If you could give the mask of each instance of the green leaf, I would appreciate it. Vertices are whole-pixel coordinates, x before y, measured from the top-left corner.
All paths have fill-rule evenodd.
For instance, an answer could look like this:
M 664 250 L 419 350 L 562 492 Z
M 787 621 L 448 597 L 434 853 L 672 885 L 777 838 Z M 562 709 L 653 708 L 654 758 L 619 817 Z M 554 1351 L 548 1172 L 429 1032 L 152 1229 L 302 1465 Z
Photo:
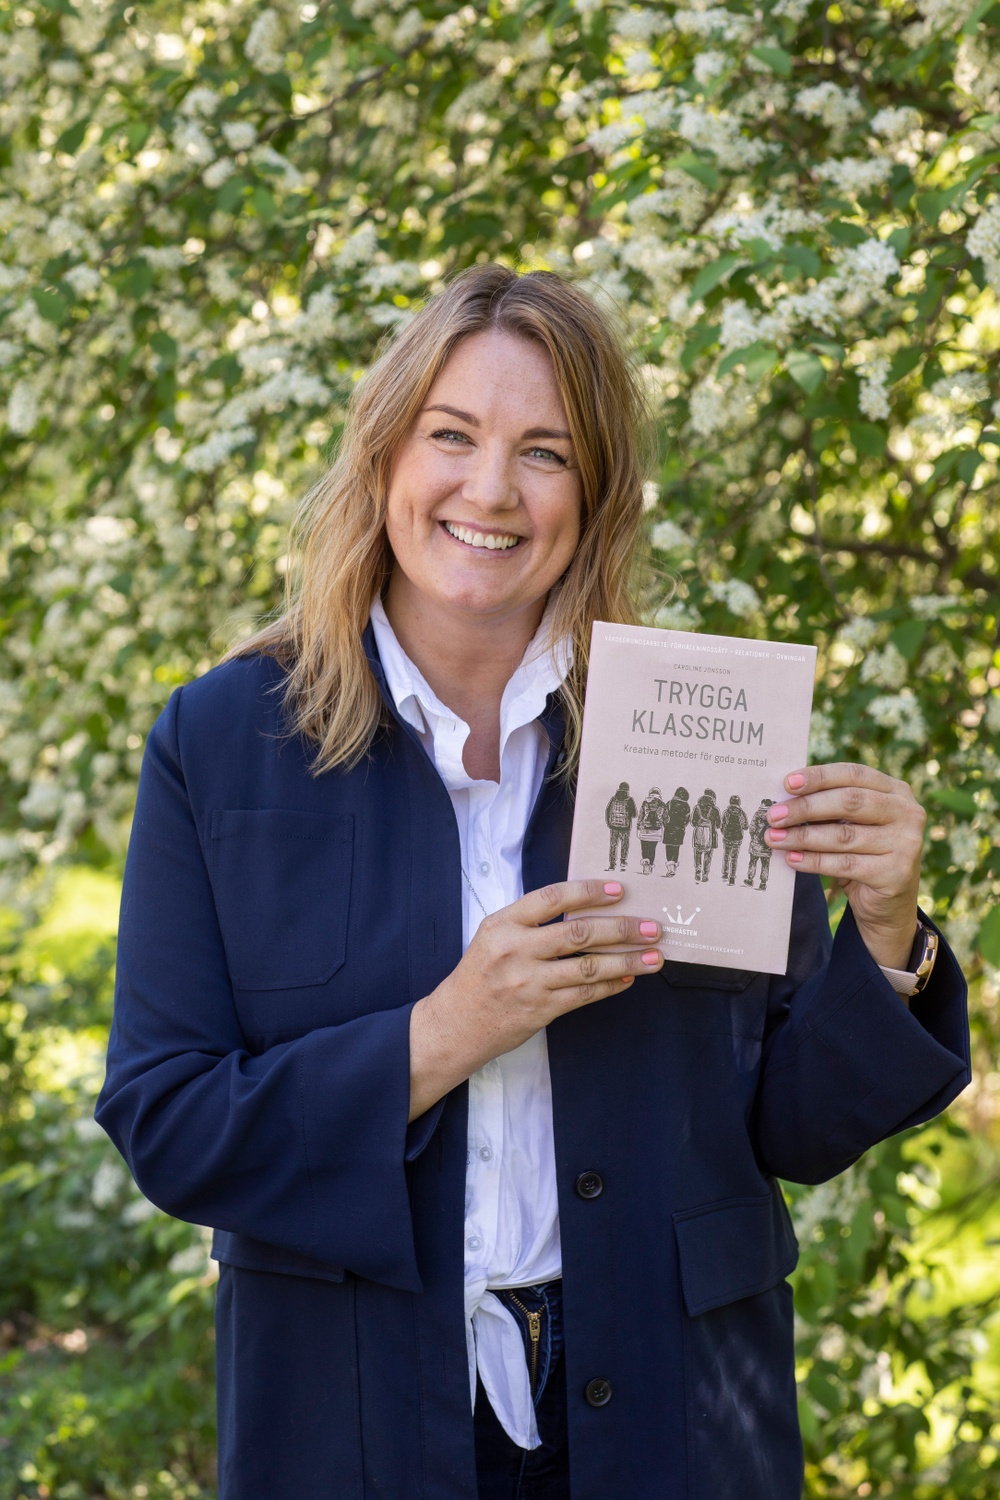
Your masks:
M 242 174 L 237 173 L 225 180 L 218 190 L 216 196 L 216 203 L 219 210 L 228 213 L 234 212 L 242 201 L 245 192 L 248 185 L 247 180 Z
M 710 162 L 692 152 L 685 152 L 669 160 L 664 166 L 680 169 L 711 190 L 717 189 L 719 182 L 719 176 L 716 167 Z
M 930 786 L 924 789 L 923 795 L 929 800 L 950 810 L 969 817 L 973 816 L 976 811 L 976 802 L 972 793 L 958 788 Z
M 78 13 L 75 7 L 66 0 L 41 0 L 41 4 L 47 9 L 64 15 L 76 17 Z
M 995 0 L 981 0 L 966 18 L 961 29 L 961 35 L 969 37 L 974 36 L 980 23 L 983 19 L 995 5 Z
M 778 351 L 772 347 L 757 343 L 751 350 L 744 351 L 745 355 L 744 363 L 746 378 L 752 383 L 758 382 L 773 371 L 780 361 L 780 357 Z
M 812 339 L 809 347 L 819 353 L 824 354 L 839 364 L 843 362 L 846 352 L 842 345 L 832 341 L 821 339 Z
M 861 421 L 849 422 L 849 433 L 852 444 L 860 456 L 880 456 L 884 454 L 887 446 L 887 434 L 884 429 L 873 423 Z
M 266 222 L 271 222 L 276 216 L 278 211 L 277 204 L 274 194 L 265 186 L 258 184 L 252 190 L 250 196 L 250 203 L 257 217 Z
M 689 335 L 681 355 L 681 365 L 685 372 L 690 373 L 701 354 L 717 340 L 721 325 L 698 323 Z
M 75 155 L 82 143 L 91 119 L 87 115 L 64 130 L 55 143 L 55 150 L 70 155 Z
M 958 475 L 964 483 L 968 484 L 972 483 L 983 460 L 980 454 L 974 450 L 969 450 L 961 454 L 956 465 Z
M 819 277 L 822 269 L 822 261 L 817 252 L 809 246 L 793 244 L 785 244 L 780 253 L 783 263 L 793 266 L 808 276 Z
M 154 282 L 154 270 L 144 258 L 136 258 L 130 262 L 119 279 L 119 285 L 126 295 L 139 299 L 143 297 L 151 288 Z
M 149 345 L 161 358 L 165 363 L 173 365 L 176 361 L 178 347 L 175 339 L 163 330 L 156 330 L 149 336 Z
M 39 313 L 45 320 L 58 326 L 65 322 L 69 313 L 69 304 L 65 297 L 55 290 L 38 288 L 32 291 L 32 297 Z
M 149 137 L 152 127 L 150 122 L 145 120 L 131 120 L 127 126 L 126 137 L 130 153 L 135 154 L 142 149 Z
M 977 945 L 980 953 L 987 962 L 994 968 L 1000 968 L 1000 905 L 994 905 L 987 915 L 980 928 Z
M 907 661 L 912 661 L 915 657 L 922 644 L 927 632 L 927 621 L 917 619 L 902 622 L 891 632 L 890 639 Z
M 918 366 L 924 354 L 923 349 L 917 346 L 898 349 L 890 360 L 889 380 L 890 384 L 894 383 L 903 378 Z
M 746 258 L 741 253 L 727 252 L 703 268 L 696 277 L 692 285 L 689 300 L 692 303 L 698 300 L 726 280 L 736 267 L 744 263 Z
M 751 54 L 764 63 L 783 78 L 790 78 L 792 73 L 793 59 L 791 55 L 779 46 L 759 45 L 751 48 Z
M 791 350 L 786 357 L 786 367 L 793 380 L 808 393 L 812 395 L 825 380 L 826 370 L 818 356 L 803 350 Z
M 869 238 L 868 232 L 861 226 L 847 220 L 832 220 L 827 224 L 827 229 L 831 237 L 838 243 L 850 246 L 854 246 L 864 242 Z

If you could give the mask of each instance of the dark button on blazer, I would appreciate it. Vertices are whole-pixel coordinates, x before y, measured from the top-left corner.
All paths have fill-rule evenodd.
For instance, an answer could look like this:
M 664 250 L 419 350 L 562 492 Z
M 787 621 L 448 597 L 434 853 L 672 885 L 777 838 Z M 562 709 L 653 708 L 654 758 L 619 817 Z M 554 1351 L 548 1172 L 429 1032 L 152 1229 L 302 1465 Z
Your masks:
M 408 1127 L 408 1013 L 461 959 L 460 845 L 449 796 L 414 733 L 396 720 L 353 772 L 311 775 L 309 748 L 283 731 L 280 667 L 261 657 L 230 662 L 175 693 L 148 739 L 124 884 L 115 1015 L 98 1115 L 148 1197 L 172 1214 L 213 1227 L 221 1270 L 217 1305 L 221 1500 L 469 1500 L 476 1488 L 463 1307 L 463 1237 L 467 1094 L 465 1084 Z M 832 946 L 819 881 L 798 876 L 789 974 L 782 978 L 671 962 L 620 997 L 580 1009 L 548 1027 L 562 1244 L 573 1500 L 720 1500 L 738 1474 L 741 1500 L 798 1500 L 801 1484 L 789 1286 L 796 1242 L 775 1176 L 816 1183 L 842 1170 L 877 1140 L 939 1112 L 969 1080 L 965 982 L 944 946 L 930 987 L 908 1007 L 892 992 L 845 915 Z M 565 877 L 572 803 L 561 782 L 546 779 L 522 847 L 525 890 Z M 561 750 L 557 705 L 549 702 L 550 772 Z M 373 670 L 385 689 L 370 630 L 365 640 Z

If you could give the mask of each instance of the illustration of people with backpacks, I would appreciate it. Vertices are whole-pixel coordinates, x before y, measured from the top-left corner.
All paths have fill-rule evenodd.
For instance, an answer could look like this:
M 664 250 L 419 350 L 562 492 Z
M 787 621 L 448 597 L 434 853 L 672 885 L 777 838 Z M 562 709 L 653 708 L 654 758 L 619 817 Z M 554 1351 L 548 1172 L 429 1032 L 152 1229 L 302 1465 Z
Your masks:
M 631 828 L 637 814 L 636 804 L 630 795 L 628 784 L 623 781 L 608 803 L 605 816 L 606 824 L 610 832 L 609 864 L 608 871 L 614 871 L 616 867 L 616 856 L 620 861 L 620 870 L 626 870 L 629 851 Z
M 721 815 L 717 805 L 715 792 L 707 788 L 696 805 L 692 818 L 693 839 L 695 858 L 695 874 L 696 882 L 707 882 L 711 867 L 712 853 L 718 844 L 718 833 L 721 822 Z
M 733 885 L 735 881 L 739 851 L 748 826 L 748 820 L 738 795 L 731 795 L 728 806 L 722 814 L 721 829 L 723 844 L 723 880 Z
M 750 824 L 749 860 L 747 877 L 743 883 L 747 886 L 753 886 L 758 864 L 760 869 L 760 883 L 758 889 L 764 891 L 766 886 L 772 849 L 765 843 L 764 836 L 768 827 L 767 810 L 773 803 L 773 799 L 763 798 Z
M 640 808 L 638 816 L 637 831 L 640 842 L 642 873 L 647 874 L 652 873 L 656 849 L 662 839 L 666 809 L 659 787 L 652 787 Z
M 678 787 L 674 795 L 665 806 L 663 831 L 666 865 L 664 876 L 671 877 L 677 872 L 680 851 L 691 816 L 689 794 L 686 788 Z

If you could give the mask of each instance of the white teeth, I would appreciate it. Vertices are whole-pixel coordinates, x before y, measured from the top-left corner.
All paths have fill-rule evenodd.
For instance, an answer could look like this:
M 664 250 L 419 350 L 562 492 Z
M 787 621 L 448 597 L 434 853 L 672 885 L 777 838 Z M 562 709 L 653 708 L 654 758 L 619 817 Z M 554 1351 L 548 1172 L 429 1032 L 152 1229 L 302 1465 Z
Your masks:
M 506 550 L 518 545 L 520 537 L 510 534 L 496 534 L 477 531 L 449 522 L 444 522 L 445 529 L 459 540 L 472 547 L 489 550 Z

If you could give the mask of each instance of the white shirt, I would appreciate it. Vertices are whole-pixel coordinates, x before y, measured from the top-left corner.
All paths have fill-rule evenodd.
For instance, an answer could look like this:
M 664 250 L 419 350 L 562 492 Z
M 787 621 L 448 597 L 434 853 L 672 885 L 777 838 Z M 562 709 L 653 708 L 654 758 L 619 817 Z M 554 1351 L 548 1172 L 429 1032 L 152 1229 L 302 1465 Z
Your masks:
M 514 1442 L 525 1449 L 540 1445 L 523 1342 L 515 1318 L 487 1288 L 512 1288 L 550 1281 L 562 1275 L 549 1068 L 544 1029 L 520 1046 L 485 1065 L 470 1078 L 465 1233 L 465 1300 L 471 1396 L 474 1404 L 477 1370 L 499 1421 Z M 450 794 L 457 821 L 464 873 L 463 952 L 484 917 L 523 896 L 521 853 L 527 824 L 544 776 L 549 740 L 538 719 L 549 695 L 563 683 L 573 657 L 570 641 L 559 642 L 554 652 L 547 649 L 549 609 L 504 692 L 501 704 L 500 783 L 470 778 L 462 761 L 470 727 L 439 700 L 398 642 L 379 598 L 372 603 L 371 618 L 381 663 L 398 715 L 415 729 Z

